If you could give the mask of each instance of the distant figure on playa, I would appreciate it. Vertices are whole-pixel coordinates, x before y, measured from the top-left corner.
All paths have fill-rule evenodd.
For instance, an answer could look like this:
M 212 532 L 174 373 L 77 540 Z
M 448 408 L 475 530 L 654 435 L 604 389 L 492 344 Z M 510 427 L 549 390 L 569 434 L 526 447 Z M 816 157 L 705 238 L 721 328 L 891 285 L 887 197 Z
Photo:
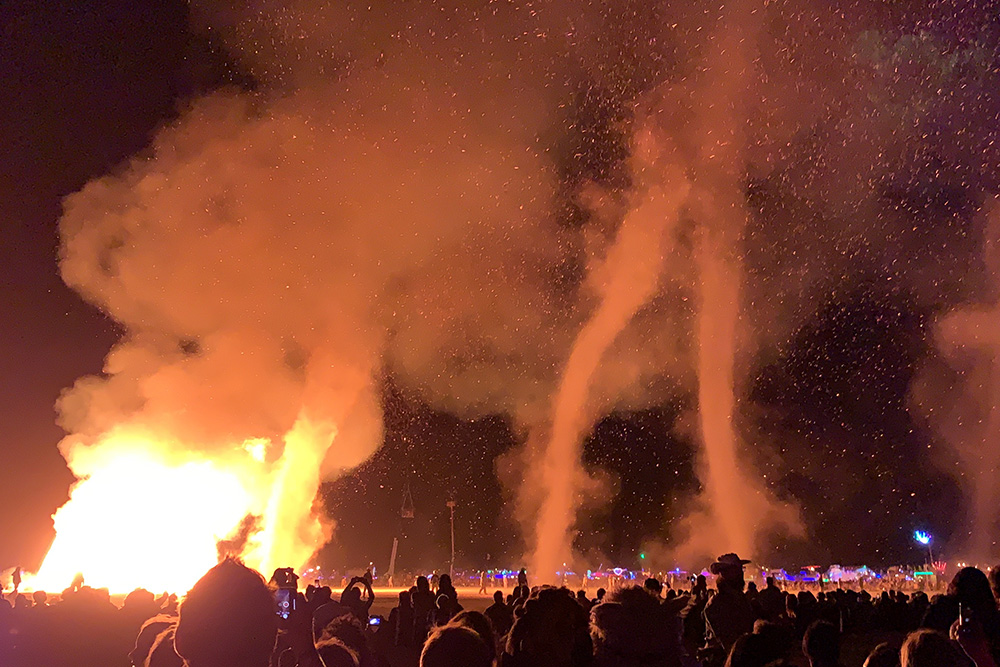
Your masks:
M 485 569 L 480 572 L 480 584 L 478 592 L 480 594 L 487 594 L 487 573 Z
M 18 593 L 20 585 L 22 581 L 21 570 L 20 566 L 16 566 L 13 571 L 12 579 L 13 587 L 13 592 L 15 595 Z

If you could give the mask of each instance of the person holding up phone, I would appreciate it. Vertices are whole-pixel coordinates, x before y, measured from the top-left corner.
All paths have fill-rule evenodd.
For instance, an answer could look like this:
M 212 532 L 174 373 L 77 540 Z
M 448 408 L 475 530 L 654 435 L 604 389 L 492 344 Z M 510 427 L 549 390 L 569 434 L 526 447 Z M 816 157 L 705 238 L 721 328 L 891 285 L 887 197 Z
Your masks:
M 349 607 L 354 615 L 364 624 L 369 623 L 369 612 L 374 601 L 375 595 L 371 585 L 367 579 L 363 577 L 353 577 L 341 595 L 341 604 Z M 366 599 L 362 599 L 360 587 L 364 587 L 367 596 Z
M 314 596 L 309 600 L 297 590 L 298 577 L 291 568 L 277 568 L 270 579 L 274 591 L 275 609 L 278 625 L 281 631 L 278 642 L 275 647 L 275 658 L 272 662 L 276 663 L 279 656 L 286 651 L 290 651 L 294 656 L 298 667 L 324 667 L 315 646 L 313 630 L 313 614 L 316 608 L 323 600 L 322 596 Z

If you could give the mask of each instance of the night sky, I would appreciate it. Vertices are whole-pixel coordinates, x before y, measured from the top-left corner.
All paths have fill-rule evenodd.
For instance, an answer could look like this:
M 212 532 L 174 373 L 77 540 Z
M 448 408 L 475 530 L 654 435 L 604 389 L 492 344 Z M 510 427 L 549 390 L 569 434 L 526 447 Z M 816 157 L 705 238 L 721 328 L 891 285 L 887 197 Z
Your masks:
M 887 249 L 873 249 L 860 230 L 811 205 L 810 196 L 790 197 L 774 174 L 749 183 L 750 236 L 768 250 L 746 254 L 747 280 L 764 294 L 790 296 L 796 287 L 776 288 L 773 256 L 808 256 L 803 273 L 815 272 L 829 252 L 838 256 L 825 278 L 812 282 L 808 302 L 776 341 L 759 342 L 756 353 L 741 361 L 746 411 L 759 417 L 743 440 L 768 443 L 749 452 L 774 493 L 799 503 L 809 529 L 805 540 L 778 541 L 775 560 L 788 565 L 816 562 L 884 566 L 921 557 L 911 538 L 914 528 L 928 529 L 943 544 L 962 538 L 963 495 L 957 476 L 949 473 L 947 446 L 915 411 L 910 392 L 916 373 L 934 353 L 931 329 L 936 317 L 962 303 L 982 301 L 985 269 L 978 252 L 990 230 L 982 220 L 983 207 L 1000 188 L 1000 148 L 991 146 L 999 121 L 1000 11 L 989 3 L 856 2 L 844 8 L 864 28 L 894 36 L 930 32 L 951 50 L 976 43 L 989 76 L 959 76 L 930 120 L 927 143 L 901 159 L 908 167 L 880 175 L 875 199 L 880 210 L 891 211 L 899 230 Z M 55 446 L 64 433 L 56 424 L 55 400 L 81 375 L 100 373 L 105 355 L 122 333 L 119 326 L 64 285 L 58 274 L 59 223 L 62 199 L 146 149 L 158 128 L 176 119 L 196 97 L 220 88 L 252 91 L 261 83 L 217 37 L 196 27 L 185 2 L 22 2 L 15 0 L 0 7 L 0 301 L 3 311 L 0 380 L 0 509 L 0 567 L 38 565 L 53 535 L 49 515 L 67 499 L 72 477 Z M 524 548 L 516 520 L 503 507 L 511 492 L 501 483 L 510 453 L 525 437 L 511 418 L 500 413 L 466 420 L 433 405 L 392 376 L 391 368 L 381 380 L 386 442 L 370 461 L 321 491 L 324 507 L 339 525 L 335 540 L 322 551 L 321 561 L 337 568 L 387 560 L 393 535 L 406 535 L 400 556 L 409 566 L 442 564 L 447 560 L 448 498 L 457 500 L 456 525 L 460 565 L 511 565 Z M 577 547 L 620 564 L 631 565 L 643 544 L 665 537 L 698 483 L 689 420 L 696 396 L 682 391 L 660 405 L 614 411 L 598 421 L 584 448 L 586 464 L 603 469 L 617 492 L 612 504 L 582 512 Z M 613 181 L 621 147 L 608 127 L 616 112 L 599 97 L 582 96 L 563 178 Z M 836 168 L 836 156 L 823 147 L 835 143 L 817 122 L 814 151 L 798 162 L 813 170 Z M 766 330 L 776 309 L 745 307 L 754 329 Z M 404 524 L 400 511 L 405 485 L 411 488 L 416 518 Z M 939 148 L 971 134 L 969 149 L 946 155 Z M 844 220 L 871 214 L 842 211 Z

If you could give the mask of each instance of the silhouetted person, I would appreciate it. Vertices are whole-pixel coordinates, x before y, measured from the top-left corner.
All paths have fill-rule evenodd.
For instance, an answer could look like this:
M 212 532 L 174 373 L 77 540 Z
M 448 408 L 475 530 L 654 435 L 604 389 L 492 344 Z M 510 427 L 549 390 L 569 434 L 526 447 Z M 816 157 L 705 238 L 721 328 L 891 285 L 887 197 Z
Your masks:
M 448 595 L 440 594 L 435 601 L 435 609 L 433 613 L 433 626 L 439 626 L 446 625 L 457 612 L 454 608 L 452 599 Z
M 320 656 L 324 667 L 360 667 L 359 656 L 342 642 L 338 638 L 330 637 L 317 643 L 317 651 Z
M 278 628 L 274 598 L 261 575 L 235 560 L 226 559 L 203 576 L 188 593 L 180 607 L 179 617 L 174 637 L 175 651 L 185 659 L 187 667 L 268 667 Z
M 465 610 L 460 612 L 450 621 L 449 625 L 469 628 L 477 634 L 491 650 L 492 658 L 495 659 L 498 653 L 497 638 L 491 623 L 482 612 Z
M 142 667 L 145 660 L 149 655 L 157 637 L 166 630 L 175 626 L 177 622 L 177 616 L 158 615 L 146 620 L 142 625 L 136 637 L 133 649 L 128 656 L 131 664 L 137 667 Z
M 466 626 L 446 625 L 435 630 L 425 644 L 420 657 L 420 667 L 493 667 L 493 653 L 480 636 Z
M 728 553 L 721 556 L 710 568 L 711 572 L 717 576 L 717 594 L 709 600 L 705 607 L 704 616 L 706 627 L 706 648 L 718 653 L 720 648 L 723 656 L 727 655 L 735 641 L 742 635 L 752 632 L 754 620 L 753 610 L 743 591 L 745 583 L 744 576 L 744 565 L 750 561 L 740 559 L 735 553 Z
M 363 624 L 367 624 L 369 617 L 369 612 L 375 598 L 375 595 L 371 585 L 365 577 L 354 577 L 348 584 L 342 593 L 340 603 L 348 607 Z M 367 594 L 367 599 L 362 599 L 361 592 L 359 586 L 363 586 Z
M 840 658 L 840 632 L 833 624 L 826 621 L 820 620 L 811 624 L 805 634 L 802 645 L 803 653 L 807 658 L 811 667 L 838 667 Z
M 414 622 L 413 631 L 413 645 L 418 646 L 422 645 L 428 634 L 432 621 L 432 614 L 436 608 L 434 595 L 431 591 L 428 579 L 423 576 L 419 576 L 416 581 L 416 589 L 411 595 Z
M 663 667 L 680 666 L 682 653 L 679 628 L 679 620 L 644 587 L 627 586 L 609 593 L 603 602 L 592 609 L 590 633 L 594 648 L 594 664 L 598 667 L 610 667 L 622 665 L 655 665 Z
M 863 667 L 900 667 L 900 651 L 887 643 L 883 643 L 878 645 L 870 652 L 865 661 Z
M 576 602 L 569 590 L 543 587 L 532 593 L 524 603 L 523 610 L 515 613 L 515 622 L 508 636 L 504 655 L 501 662 L 504 667 L 574 667 L 591 664 L 593 652 L 586 614 Z
M 757 602 L 761 617 L 769 621 L 775 621 L 779 619 L 785 610 L 785 594 L 776 584 L 774 577 L 768 576 L 766 579 L 766 586 L 757 594 Z
M 960 648 L 945 635 L 937 631 L 922 629 L 910 634 L 904 642 L 900 651 L 900 662 L 903 667 L 968 667 L 970 661 Z
M 412 604 L 410 591 L 401 591 L 398 596 L 398 605 L 390 612 L 389 621 L 389 625 L 393 635 L 393 643 L 398 646 L 406 646 L 411 645 L 413 637 L 413 626 L 414 610 Z
M 746 634 L 735 641 L 725 661 L 725 667 L 764 667 L 775 662 L 772 658 L 772 650 L 764 637 L 754 634 Z
M 495 592 L 493 597 L 494 603 L 483 612 L 492 624 L 494 630 L 498 636 L 503 637 L 507 635 L 513 623 L 513 613 L 509 606 L 504 603 L 504 597 L 502 591 Z
M 318 643 L 323 643 L 330 639 L 335 639 L 341 643 L 357 656 L 358 664 L 364 667 L 374 667 L 377 663 L 377 658 L 368 642 L 368 635 L 365 624 L 352 613 L 343 613 L 329 621 L 321 630 Z
M 1000 662 L 1000 616 L 989 580 L 983 572 L 973 567 L 965 567 L 958 571 L 949 584 L 947 595 L 935 597 L 928 607 L 920 624 L 924 628 L 936 630 L 947 636 L 951 630 L 951 626 L 958 620 L 961 607 L 963 614 L 979 623 L 990 646 L 994 660 Z
M 461 611 L 461 607 L 458 602 L 458 594 L 452 583 L 450 575 L 446 574 L 441 574 L 439 581 L 439 585 L 437 591 L 438 596 L 445 595 L 449 597 L 456 607 Z

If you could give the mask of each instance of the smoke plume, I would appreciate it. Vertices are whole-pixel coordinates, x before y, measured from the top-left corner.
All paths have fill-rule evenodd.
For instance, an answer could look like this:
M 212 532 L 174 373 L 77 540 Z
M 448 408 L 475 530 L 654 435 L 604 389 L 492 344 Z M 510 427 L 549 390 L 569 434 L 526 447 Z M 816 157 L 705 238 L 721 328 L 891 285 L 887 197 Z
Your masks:
M 644 409 L 673 399 L 698 410 L 699 489 L 679 554 L 695 557 L 758 549 L 757 526 L 773 520 L 792 533 L 797 522 L 774 474 L 765 486 L 755 471 L 761 459 L 783 460 L 769 442 L 748 442 L 752 376 L 762 358 L 783 354 L 789 340 L 856 271 L 893 269 L 900 254 L 913 260 L 900 281 L 937 305 L 960 279 L 927 279 L 940 260 L 959 270 L 968 253 L 926 257 L 914 229 L 913 196 L 926 183 L 974 162 L 962 146 L 976 145 L 982 164 L 996 164 L 1000 143 L 931 131 L 969 100 L 928 98 L 935 86 L 960 91 L 975 50 L 953 58 L 928 35 L 900 35 L 819 3 L 737 3 L 728 7 L 662 2 L 535 3 L 524 7 L 488 2 L 383 2 L 363 5 L 261 0 L 250 11 L 238 3 L 194 3 L 201 28 L 219 35 L 256 83 L 253 90 L 220 90 L 194 102 L 153 138 L 149 150 L 65 200 L 60 268 L 67 283 L 121 324 L 123 335 L 100 376 L 83 378 L 60 400 L 64 455 L 81 481 L 65 511 L 96 486 L 113 462 L 138 451 L 145 466 L 212 465 L 203 485 L 239 480 L 229 495 L 245 499 L 214 517 L 208 535 L 235 545 L 257 567 L 304 564 L 336 528 L 313 507 L 320 485 L 357 467 L 382 444 L 381 394 L 385 379 L 431 406 L 465 418 L 504 413 L 525 434 L 523 478 L 515 505 L 537 570 L 548 575 L 571 556 L 577 510 L 612 485 L 581 463 L 580 446 L 595 420 L 615 410 Z M 959 328 L 960 312 L 940 325 L 942 342 Z M 196 504 L 213 503 L 213 494 L 199 488 Z M 785 433 L 791 448 L 803 437 Z
M 581 439 L 595 418 L 588 405 L 590 384 L 605 352 L 619 333 L 656 292 L 664 256 L 670 250 L 681 210 L 689 187 L 672 151 L 662 148 L 668 142 L 651 127 L 640 130 L 633 150 L 635 201 L 618 228 L 616 238 L 607 255 L 591 276 L 600 303 L 575 340 L 554 399 L 551 434 L 542 463 L 540 485 L 545 491 L 535 532 L 536 545 L 532 563 L 533 572 L 547 578 L 554 577 L 561 564 L 572 557 L 572 529 L 586 472 L 581 467 Z

